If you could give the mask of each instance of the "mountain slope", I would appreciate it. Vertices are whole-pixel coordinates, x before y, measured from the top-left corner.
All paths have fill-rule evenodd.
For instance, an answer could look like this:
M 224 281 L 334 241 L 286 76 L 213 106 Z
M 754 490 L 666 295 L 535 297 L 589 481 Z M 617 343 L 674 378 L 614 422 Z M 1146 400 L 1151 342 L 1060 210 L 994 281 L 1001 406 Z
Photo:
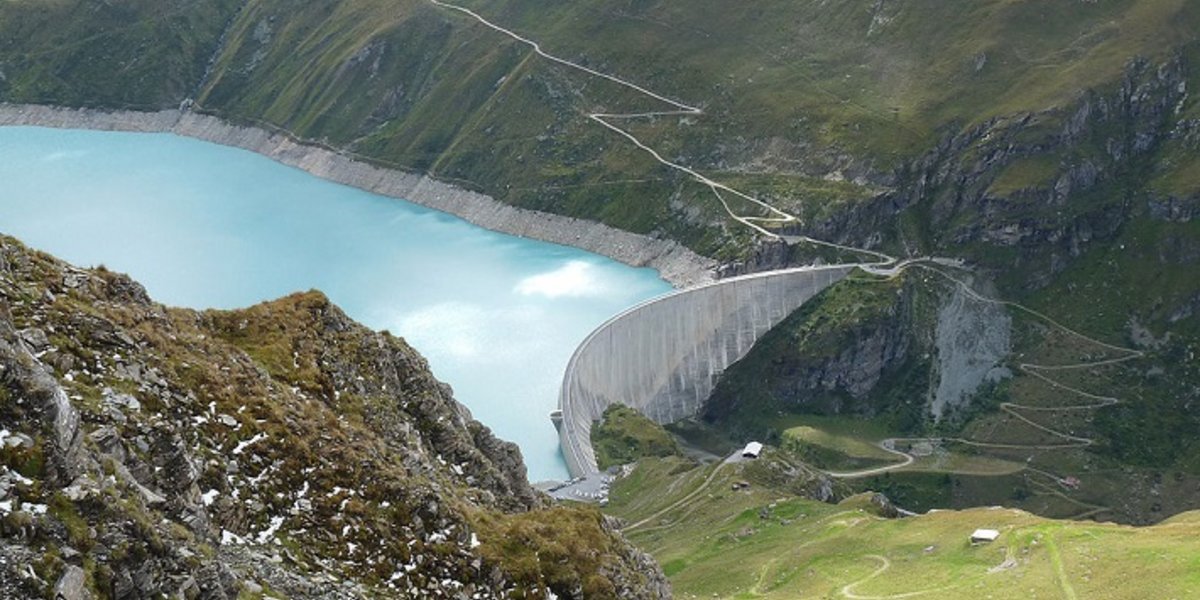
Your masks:
M 406 597 L 466 594 L 473 597 L 540 598 L 552 591 L 560 597 L 660 598 L 670 594 L 653 562 L 629 546 L 602 516 L 589 509 L 554 507 L 529 487 L 518 448 L 495 437 L 450 396 L 449 388 L 432 377 L 424 360 L 401 339 L 357 326 L 318 292 L 298 294 L 243 310 L 198 312 L 155 305 L 136 282 L 108 270 L 82 271 L 25 248 L 10 238 L 0 238 L 0 588 L 22 597 L 39 596 L 64 585 L 74 590 L 66 598 L 180 595 L 205 598 L 256 597 L 264 589 L 290 597 Z M 514 538 L 547 562 L 529 562 L 506 547 Z
M 1135 56 L 1157 66 L 1182 53 L 1190 64 L 1200 10 L 1179 0 L 1038 3 L 980 0 L 955 4 L 842 0 L 835 2 L 767 2 L 736 9 L 719 2 L 643 2 L 620 7 L 579 0 L 549 9 L 533 2 L 467 3 L 487 17 L 541 42 L 545 49 L 705 109 L 702 116 L 621 121 L 663 154 L 774 201 L 805 219 L 805 229 L 863 243 L 873 241 L 853 219 L 855 206 L 920 184 L 905 178 L 929 151 L 981 125 L 1020 121 L 1031 115 L 1051 128 L 1066 123 L 1082 90 L 1110 91 L 1118 86 Z M 657 100 L 535 56 L 528 47 L 431 2 L 249 0 L 241 8 L 222 4 L 202 13 L 192 4 L 94 9 L 112 19 L 85 23 L 60 14 L 67 30 L 83 28 L 78 56 L 42 29 L 26 26 L 37 12 L 27 3 L 7 3 L 0 24 L 10 43 L 0 54 L 6 81 L 0 93 L 6 101 L 170 108 L 191 97 L 199 108 L 238 121 L 284 128 L 302 137 L 344 148 L 382 164 L 428 172 L 484 191 L 513 204 L 595 219 L 639 232 L 658 231 L 703 252 L 729 258 L 747 256 L 748 233 L 729 221 L 710 193 L 582 116 L 583 111 L 632 112 L 665 108 Z M 190 64 L 191 87 L 174 84 L 175 71 L 159 69 L 156 83 L 133 78 L 128 62 L 106 48 L 137 46 L 164 60 Z M 1160 158 L 1173 192 L 1187 196 L 1197 190 L 1184 165 Z M 192 29 L 195 49 L 177 48 L 170 10 L 206 24 Z M 73 80 L 64 65 L 79 63 L 85 51 L 97 80 Z M 887 227 L 883 241 L 913 243 L 905 231 Z M 219 46 L 209 71 L 195 66 L 209 57 L 198 49 Z M 1066 163 L 1042 168 L 1062 174 L 1072 165 Z M 103 92 L 107 84 L 122 90 L 122 98 Z M 1195 119 L 1194 107 L 1179 115 Z M 1008 186 L 1023 184 L 1015 173 Z
M 800 218 L 780 231 L 882 250 L 895 255 L 962 257 L 990 295 L 1036 310 L 1091 341 L 1075 344 L 1012 312 L 1012 355 L 1002 365 L 1018 375 L 1010 384 L 968 389 L 958 436 L 1025 447 L 1074 436 L 1054 471 L 1135 467 L 1140 500 L 1167 492 L 1169 511 L 1196 502 L 1193 494 L 1163 487 L 1200 476 L 1200 446 L 1193 442 L 1200 375 L 1194 356 L 1200 345 L 1200 139 L 1200 4 L 1183 0 L 970 0 L 948 4 L 931 0 L 766 0 L 745 6 L 710 0 L 655 0 L 624 3 L 460 0 L 483 17 L 536 41 L 549 53 L 703 110 L 700 114 L 608 118 L 667 159 L 762 198 Z M 726 274 L 850 256 L 767 239 L 730 218 L 711 190 L 586 116 L 596 112 L 623 114 L 677 108 L 627 86 L 553 61 L 464 13 L 424 0 L 250 0 L 237 4 L 83 2 L 84 11 L 55 3 L 11 2 L 0 4 L 0 101 L 170 109 L 188 100 L 194 110 L 291 134 L 382 165 L 425 172 L 521 206 L 586 218 L 674 239 L 724 262 Z M 1022 354 L 1054 367 L 1086 364 L 1104 352 L 1096 342 L 1141 352 L 1139 359 L 1088 369 L 1070 366 L 1063 382 L 1089 394 L 1120 399 L 1085 411 L 1050 384 L 1017 369 Z M 922 394 L 941 381 L 924 361 L 904 382 L 887 376 L 855 394 L 876 404 L 907 395 L 898 405 L 872 407 L 882 414 L 932 406 Z M 806 339 L 847 340 L 860 330 L 834 319 Z M 1126 486 L 1099 481 L 1090 500 L 1121 501 Z M 781 346 L 758 364 L 789 363 L 811 349 Z M 1128 509 L 1138 519 L 1159 520 L 1164 504 L 1150 499 Z M 913 322 L 893 339 L 932 339 L 927 319 Z M 908 411 L 905 430 L 929 424 L 933 412 Z M 753 205 L 725 197 L 734 212 L 754 213 Z M 1024 418 L 999 408 L 1008 403 L 1032 408 Z M 780 389 L 790 381 L 786 375 L 761 387 Z
M 653 514 L 651 522 L 626 527 L 626 535 L 660 559 L 679 597 L 706 598 L 924 598 L 951 600 L 974 597 L 997 599 L 1056 598 L 1102 598 L 1106 600 L 1136 600 L 1144 598 L 1192 598 L 1200 592 L 1196 571 L 1200 566 L 1194 540 L 1200 529 L 1200 514 L 1191 511 L 1151 527 L 1131 527 L 1087 521 L 1054 521 L 1014 509 L 984 508 L 957 511 L 943 510 L 900 519 L 881 497 L 864 493 L 831 504 L 793 496 L 755 481 L 748 487 L 734 486 L 744 475 L 727 466 L 716 472 L 711 467 L 665 476 L 675 465 L 662 459 L 643 459 L 629 477 L 616 481 L 608 511 L 634 524 Z M 977 528 L 997 529 L 1001 536 L 991 544 L 971 544 L 970 537 Z M 693 488 L 678 483 L 707 477 L 714 476 L 705 492 L 687 499 Z

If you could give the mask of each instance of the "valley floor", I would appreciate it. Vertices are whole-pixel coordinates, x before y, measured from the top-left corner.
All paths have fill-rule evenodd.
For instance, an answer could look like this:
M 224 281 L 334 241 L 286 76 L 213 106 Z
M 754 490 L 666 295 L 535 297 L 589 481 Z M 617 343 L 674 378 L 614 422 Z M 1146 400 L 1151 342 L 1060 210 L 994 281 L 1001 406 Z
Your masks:
M 679 598 L 838 598 L 882 600 L 906 598 L 957 599 L 972 597 L 1001 599 L 1060 598 L 1142 599 L 1147 598 L 1193 598 L 1200 594 L 1200 556 L 1194 543 L 1200 533 L 1200 512 L 1185 513 L 1154 526 L 1138 528 L 1105 523 L 1046 519 L 1019 510 L 1000 508 L 936 511 L 910 518 L 885 518 L 889 511 L 867 493 L 834 504 L 804 499 L 757 482 L 745 463 L 690 468 L 679 459 L 645 459 L 630 476 L 615 483 L 608 512 L 627 521 L 626 536 L 660 560 Z M 968 538 L 977 527 L 1000 530 L 1000 538 L 992 544 L 972 544 Z M 746 479 L 753 481 L 748 488 L 732 489 Z

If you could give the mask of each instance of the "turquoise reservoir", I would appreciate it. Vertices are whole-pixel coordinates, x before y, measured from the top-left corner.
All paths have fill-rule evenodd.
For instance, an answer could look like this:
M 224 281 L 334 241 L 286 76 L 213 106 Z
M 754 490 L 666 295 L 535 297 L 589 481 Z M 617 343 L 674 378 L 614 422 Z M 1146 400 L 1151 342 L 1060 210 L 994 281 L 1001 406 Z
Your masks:
M 320 289 L 359 322 L 400 335 L 427 357 L 436 375 L 453 386 L 457 398 L 500 436 L 521 445 L 531 480 L 567 477 L 555 432 L 547 416 L 556 405 L 558 387 L 569 355 L 591 330 L 622 309 L 671 289 L 652 269 L 636 269 L 581 250 L 493 233 L 446 214 L 326 181 L 250 152 L 166 134 L 121 133 L 0 126 L 0 231 L 79 265 L 103 265 L 138 278 L 158 302 L 196 308 L 236 308 L 301 290 Z

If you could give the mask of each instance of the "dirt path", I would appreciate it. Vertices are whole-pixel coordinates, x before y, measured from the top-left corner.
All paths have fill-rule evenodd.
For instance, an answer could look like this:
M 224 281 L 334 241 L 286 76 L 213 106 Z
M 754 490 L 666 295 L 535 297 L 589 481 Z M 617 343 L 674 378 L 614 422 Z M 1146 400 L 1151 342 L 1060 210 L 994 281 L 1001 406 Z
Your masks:
M 1070 328 L 1045 314 L 1018 303 L 985 297 L 971 288 L 969 284 L 933 265 L 944 261 L 925 260 L 921 261 L 902 261 L 890 267 L 865 269 L 871 273 L 884 276 L 886 280 L 894 278 L 910 267 L 925 269 L 945 278 L 961 289 L 971 298 L 981 302 L 996 304 L 1025 313 L 1073 337 L 1117 355 L 1098 360 L 1056 365 L 1046 365 L 1024 362 L 1017 365 L 1021 371 L 1055 388 L 1086 400 L 1082 403 L 1056 406 L 1034 406 L 1005 401 L 998 406 L 1000 410 L 1034 429 L 1054 438 L 1060 439 L 1062 443 L 1040 444 L 1010 444 L 980 441 L 955 437 L 887 439 L 878 444 L 881 449 L 905 457 L 901 463 L 849 472 L 825 472 L 832 477 L 846 479 L 861 478 L 906 468 L 916 460 L 913 455 L 893 448 L 896 441 L 940 443 L 952 442 L 980 448 L 1028 450 L 1061 450 L 1087 447 L 1095 444 L 1095 440 L 1052 428 L 1036 422 L 1022 412 L 1037 413 L 1070 412 L 1095 410 L 1120 403 L 1120 399 L 1114 396 L 1095 394 L 1053 379 L 1047 373 L 1081 370 L 1119 364 L 1143 357 L 1144 352 L 1107 343 Z M 1108 507 L 1083 503 L 1057 492 L 1062 497 L 1089 509 L 1084 515 L 1091 515 L 1107 511 Z M 1047 477 L 1060 484 L 1065 478 L 1027 465 L 1025 469 Z
M 901 462 L 877 467 L 845 472 L 825 471 L 828 476 L 841 479 L 851 479 L 867 477 L 904 468 L 912 464 L 916 460 L 913 455 L 895 449 L 894 445 L 896 441 L 904 441 L 897 438 L 889 438 L 878 443 L 876 446 L 885 451 L 898 456 L 902 458 Z
M 879 596 L 875 595 L 863 595 L 853 592 L 855 588 L 878 577 L 891 568 L 891 561 L 882 555 L 865 555 L 865 557 L 875 560 L 881 563 L 880 567 L 865 578 L 859 580 L 843 586 L 840 591 L 841 595 L 852 600 L 899 600 L 950 589 L 945 587 L 886 595 Z
M 679 500 L 647 517 L 637 522 L 622 528 L 622 532 L 628 532 L 643 526 L 671 511 L 685 504 L 706 490 L 712 482 L 725 466 L 727 462 L 721 462 L 715 467 L 713 471 L 700 486 Z
M 1064 564 L 1058 547 L 1053 534 L 1046 535 L 1046 545 L 1056 576 L 1060 589 L 1067 600 L 1078 600 L 1078 597 L 1068 580 Z
M 587 118 L 621 136 L 651 156 L 656 162 L 687 175 L 707 187 L 732 219 L 771 239 L 781 239 L 780 235 L 764 228 L 761 224 L 784 224 L 800 222 L 797 217 L 751 195 L 714 180 L 685 165 L 666 159 L 657 151 L 627 130 L 615 125 L 614 121 L 676 116 L 696 116 L 704 114 L 702 109 L 665 96 L 620 77 L 593 69 L 547 52 L 537 42 L 494 23 L 470 9 L 438 0 L 429 0 L 433 5 L 467 15 L 482 25 L 531 47 L 537 55 L 561 65 L 635 91 L 670 106 L 668 110 L 627 113 L 588 113 Z M 869 266 L 886 266 L 898 262 L 895 258 L 882 253 L 802 236 L 795 236 L 789 239 L 828 247 L 872 258 L 876 262 L 864 263 Z M 764 210 L 767 216 L 740 214 L 732 209 L 725 196 L 736 197 Z

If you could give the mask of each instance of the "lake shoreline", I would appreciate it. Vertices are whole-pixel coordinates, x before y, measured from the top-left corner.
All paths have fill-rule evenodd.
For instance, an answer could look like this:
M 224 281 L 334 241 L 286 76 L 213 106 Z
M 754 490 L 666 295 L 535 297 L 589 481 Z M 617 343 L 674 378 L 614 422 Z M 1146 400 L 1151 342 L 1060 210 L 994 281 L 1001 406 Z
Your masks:
M 480 227 L 501 233 L 573 247 L 605 256 L 630 266 L 653 268 L 675 288 L 684 288 L 712 281 L 716 261 L 700 256 L 676 242 L 628 232 L 601 223 L 507 205 L 492 198 L 425 175 L 375 166 L 335 150 L 304 142 L 283 133 L 232 124 L 218 117 L 186 111 L 170 110 L 155 112 L 125 111 L 0 103 L 0 126 L 27 126 L 173 134 L 251 151 L 321 178 L 448 213 Z

